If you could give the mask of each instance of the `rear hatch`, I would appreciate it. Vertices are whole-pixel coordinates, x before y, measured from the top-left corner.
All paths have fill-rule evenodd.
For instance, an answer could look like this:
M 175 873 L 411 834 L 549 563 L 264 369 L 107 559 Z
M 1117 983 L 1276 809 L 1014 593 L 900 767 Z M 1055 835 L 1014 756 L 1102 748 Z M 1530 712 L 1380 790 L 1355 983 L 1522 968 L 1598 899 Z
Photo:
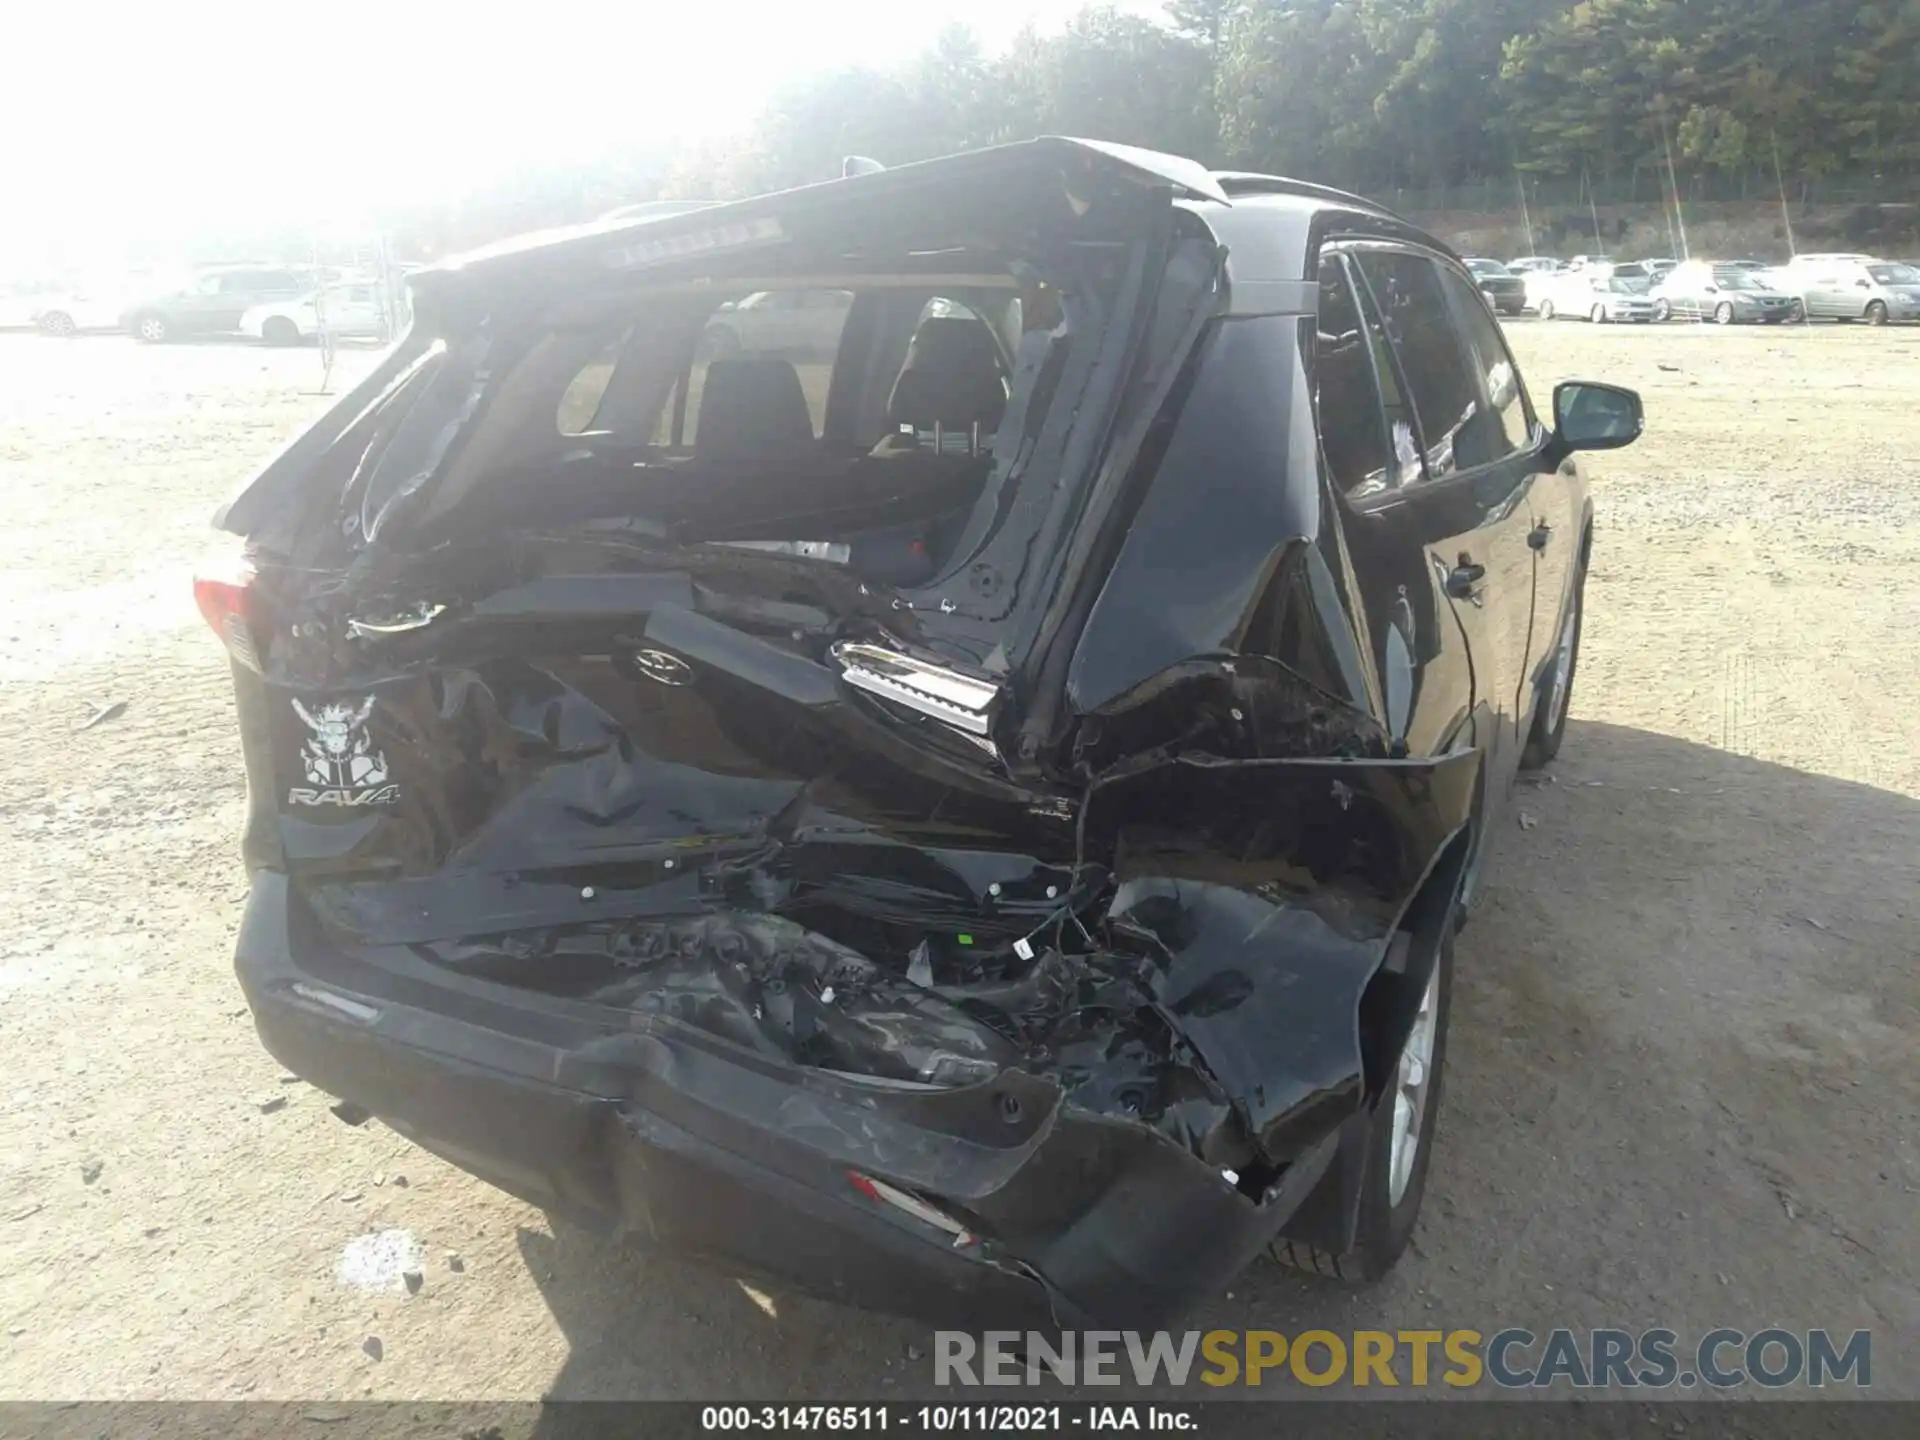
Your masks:
M 1016 743 L 1049 610 L 1073 583 L 1066 540 L 1099 523 L 1099 473 L 1125 467 L 1123 411 L 1158 400 L 1218 294 L 1219 251 L 1178 197 L 1219 198 L 1197 166 L 1055 140 L 866 176 L 777 197 L 503 248 L 416 280 L 416 327 L 384 367 L 239 495 L 222 518 L 234 552 L 200 583 L 201 608 L 231 649 L 250 779 L 249 862 L 288 874 L 307 944 L 376 960 L 395 946 L 459 973 L 685 1023 L 763 1055 L 896 1083 L 962 1085 L 1014 1065 L 1071 1079 L 1091 1107 L 1148 1119 L 1196 1150 L 1228 1106 L 1190 1061 L 1131 958 L 1095 941 L 1081 918 L 1112 885 L 1076 830 L 1085 784 Z M 789 293 L 806 322 L 738 333 L 729 301 Z

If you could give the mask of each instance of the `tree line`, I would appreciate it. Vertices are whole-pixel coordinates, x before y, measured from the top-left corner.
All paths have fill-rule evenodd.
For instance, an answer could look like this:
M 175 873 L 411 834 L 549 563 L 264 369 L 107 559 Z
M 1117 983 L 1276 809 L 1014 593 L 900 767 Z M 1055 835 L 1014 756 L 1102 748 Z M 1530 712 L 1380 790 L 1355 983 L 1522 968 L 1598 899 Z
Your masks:
M 851 153 L 896 163 L 1043 133 L 1078 134 L 1173 151 L 1225 166 L 1278 171 L 1364 188 L 1458 184 L 1521 172 L 1611 180 L 1638 166 L 1673 164 L 1688 172 L 1774 169 L 1795 175 L 1920 170 L 1920 0 L 1341 0 L 1171 0 L 1158 21 L 1102 5 L 1085 9 L 1058 34 L 1024 33 L 1003 55 L 988 57 L 965 27 L 948 28 L 924 54 L 893 70 L 854 67 L 805 79 L 776 94 L 742 140 L 678 159 L 663 188 L 678 194 L 723 197 L 825 178 Z
M 1095 4 L 1055 33 L 1024 32 L 1003 54 L 989 55 L 965 26 L 948 27 L 926 51 L 892 67 L 853 66 L 793 82 L 772 96 L 744 133 L 675 156 L 615 157 L 584 170 L 502 187 L 423 227 L 459 244 L 530 224 L 579 219 L 620 202 L 665 196 L 722 199 L 834 177 L 846 155 L 866 155 L 891 165 L 1041 134 L 1082 135 L 1185 154 L 1217 166 L 1281 172 L 1362 190 L 1423 189 L 1532 177 L 1576 177 L 1604 187 L 1650 167 L 1692 177 L 1764 175 L 1769 195 L 1777 173 L 1800 180 L 1840 174 L 1912 179 L 1920 174 L 1920 0 L 1171 0 L 1155 19 Z

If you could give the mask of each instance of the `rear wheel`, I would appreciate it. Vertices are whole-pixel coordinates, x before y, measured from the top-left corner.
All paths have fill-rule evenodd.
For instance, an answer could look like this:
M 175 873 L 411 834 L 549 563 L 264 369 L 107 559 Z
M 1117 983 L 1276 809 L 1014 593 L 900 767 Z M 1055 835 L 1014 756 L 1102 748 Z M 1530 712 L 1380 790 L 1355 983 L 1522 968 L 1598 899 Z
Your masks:
M 1400 1059 L 1375 1109 L 1369 1135 L 1368 1161 L 1359 1204 L 1355 1249 L 1341 1255 L 1282 1238 L 1269 1247 L 1272 1258 L 1289 1267 L 1348 1282 L 1367 1283 L 1384 1277 L 1408 1247 L 1419 1212 L 1429 1170 L 1439 1104 L 1451 998 L 1454 923 L 1442 926 L 1442 938 Z
M 290 346 L 297 345 L 301 337 L 297 326 L 292 320 L 279 316 L 268 318 L 262 329 L 262 338 L 265 343 L 276 346 Z
M 1544 321 L 1550 321 L 1555 318 L 1555 306 L 1551 300 L 1543 299 L 1538 306 L 1538 317 Z
M 62 311 L 53 311 L 42 315 L 38 322 L 39 329 L 46 335 L 62 338 L 71 337 L 77 333 L 77 326 L 71 315 Z
M 163 343 L 171 337 L 171 328 L 164 316 L 152 311 L 135 318 L 134 334 L 145 343 Z
M 1889 311 L 1887 306 L 1883 301 L 1876 300 L 1869 303 L 1865 312 L 1865 318 L 1870 325 L 1877 326 L 1883 326 L 1889 323 Z
M 1673 311 L 1671 303 L 1664 298 L 1655 302 L 1653 313 L 1653 318 L 1659 322 L 1665 322 L 1671 319 Z
M 1596 324 L 1605 324 L 1608 319 L 1608 313 L 1604 304 L 1595 304 L 1590 313 L 1590 320 Z
M 1714 309 L 1713 318 L 1715 323 L 1724 326 L 1730 325 L 1734 322 L 1735 316 L 1734 306 L 1727 302 L 1722 302 Z

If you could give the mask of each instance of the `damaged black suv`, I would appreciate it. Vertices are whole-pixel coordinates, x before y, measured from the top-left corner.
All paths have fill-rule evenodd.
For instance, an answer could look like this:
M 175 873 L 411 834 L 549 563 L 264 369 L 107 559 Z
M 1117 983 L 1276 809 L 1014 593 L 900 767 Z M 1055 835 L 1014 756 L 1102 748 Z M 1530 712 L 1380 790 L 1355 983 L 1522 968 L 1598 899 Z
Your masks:
M 1355 1279 L 1379 1275 L 1405 1247 L 1426 1180 L 1445 1042 L 1453 940 L 1513 775 L 1558 748 L 1577 656 L 1592 512 L 1572 452 L 1630 443 L 1642 422 L 1631 392 L 1569 383 L 1539 416 L 1471 273 L 1433 238 L 1356 196 L 1107 145 L 1048 138 L 662 218 L 612 222 L 481 253 L 415 276 L 415 324 L 374 375 L 277 457 L 216 519 L 232 548 L 196 585 L 201 608 L 230 651 L 251 796 L 243 848 L 252 878 L 236 965 L 265 1046 L 291 1070 L 477 1175 L 552 1212 L 851 1303 L 958 1323 L 1160 1324 L 1218 1290 L 1260 1252 Z M 794 322 L 713 332 L 743 297 L 792 294 Z

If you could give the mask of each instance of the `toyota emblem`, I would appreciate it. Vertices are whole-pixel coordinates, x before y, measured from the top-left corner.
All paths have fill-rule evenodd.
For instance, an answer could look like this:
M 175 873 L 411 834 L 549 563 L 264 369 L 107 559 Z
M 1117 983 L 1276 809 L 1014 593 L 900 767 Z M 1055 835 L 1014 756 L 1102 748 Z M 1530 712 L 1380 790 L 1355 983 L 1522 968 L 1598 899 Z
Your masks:
M 639 670 L 651 679 L 669 686 L 685 686 L 694 680 L 694 672 L 688 664 L 673 654 L 655 649 L 643 649 L 635 652 L 634 659 Z

